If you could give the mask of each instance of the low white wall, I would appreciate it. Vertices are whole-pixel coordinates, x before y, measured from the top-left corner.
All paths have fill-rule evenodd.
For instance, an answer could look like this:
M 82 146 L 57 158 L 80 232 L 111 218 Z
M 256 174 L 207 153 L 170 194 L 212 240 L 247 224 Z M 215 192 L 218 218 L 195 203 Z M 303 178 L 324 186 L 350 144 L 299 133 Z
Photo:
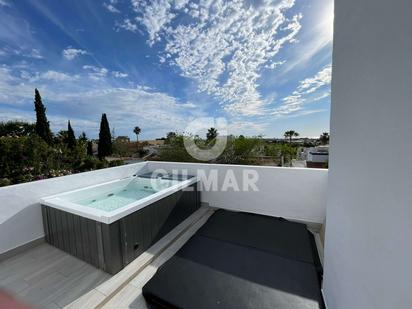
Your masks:
M 202 191 L 202 201 L 208 203 L 212 206 L 233 210 L 244 211 L 318 223 L 323 223 L 325 216 L 327 181 L 327 170 L 319 169 L 302 169 L 250 166 L 182 163 L 166 162 L 144 162 L 84 173 L 15 185 L 0 188 L 0 254 L 44 236 L 41 211 L 39 203 L 40 198 L 83 187 L 129 176 L 139 171 L 143 172 L 161 169 L 171 172 L 176 169 L 180 172 L 186 169 L 189 174 L 196 175 L 203 172 L 207 177 L 211 171 L 217 171 L 218 190 Z M 241 189 L 244 170 L 255 171 L 258 176 L 256 184 L 259 191 L 235 191 L 231 188 L 227 191 L 222 190 L 222 185 L 228 173 L 232 173 Z
M 42 221 L 41 209 L 39 203 L 40 198 L 83 187 L 129 176 L 146 167 L 146 162 L 139 163 L 110 168 L 43 180 L 15 185 L 0 188 L 0 254 L 44 236 Z
M 234 165 L 206 164 L 191 163 L 157 162 L 148 162 L 148 170 L 164 169 L 169 172 L 176 169 L 180 172 L 185 169 L 190 175 L 203 175 L 204 171 L 208 177 L 213 169 L 217 172 L 218 191 L 202 191 L 201 196 L 202 201 L 216 207 L 233 210 L 244 211 L 282 217 L 316 223 L 323 223 L 326 213 L 327 180 L 328 171 L 324 169 L 292 168 Z M 244 169 L 257 172 L 258 178 L 256 185 L 259 191 L 242 191 L 242 182 Z M 223 192 L 222 186 L 228 173 L 233 173 L 241 191 L 228 190 Z

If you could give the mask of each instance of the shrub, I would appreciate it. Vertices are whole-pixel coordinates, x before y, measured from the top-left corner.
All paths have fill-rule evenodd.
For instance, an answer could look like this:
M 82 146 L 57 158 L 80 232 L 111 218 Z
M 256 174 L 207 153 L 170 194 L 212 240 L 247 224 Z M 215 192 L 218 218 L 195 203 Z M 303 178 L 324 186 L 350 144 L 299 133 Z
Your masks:
M 62 176 L 74 173 L 88 171 L 113 166 L 123 165 L 123 161 L 119 160 L 113 161 L 109 163 L 105 160 L 100 160 L 91 156 L 87 156 L 86 143 L 82 142 L 78 142 L 71 150 L 67 144 L 63 142 L 50 146 L 41 138 L 34 133 L 32 136 L 16 137 L 0 137 L 0 186 L 4 186 L 14 184 L 54 177 Z
M 27 136 L 35 133 L 35 124 L 25 122 L 21 121 L 8 121 L 6 122 L 0 122 L 0 137 L 5 136 L 14 137 L 18 137 Z

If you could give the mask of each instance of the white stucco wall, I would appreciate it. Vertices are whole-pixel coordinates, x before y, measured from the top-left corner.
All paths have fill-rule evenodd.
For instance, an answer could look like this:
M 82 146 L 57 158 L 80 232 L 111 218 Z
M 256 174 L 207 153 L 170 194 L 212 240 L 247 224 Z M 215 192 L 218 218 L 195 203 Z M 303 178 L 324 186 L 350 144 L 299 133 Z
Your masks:
M 202 201 L 210 204 L 211 206 L 233 210 L 243 211 L 282 217 L 316 223 L 323 223 L 325 218 L 328 170 L 322 169 L 290 168 L 255 166 L 208 164 L 186 163 L 148 162 L 148 170 L 164 169 L 170 172 L 174 169 L 180 171 L 187 170 L 189 174 L 196 175 L 205 171 L 207 176 L 212 175 L 212 170 L 216 171 L 218 190 L 202 191 L 201 197 Z M 246 170 L 256 171 L 258 178 L 256 185 L 259 191 L 242 191 L 243 172 Z M 230 189 L 226 191 L 222 190 L 223 185 L 228 172 L 233 174 L 239 187 L 240 191 Z
M 40 198 L 75 189 L 116 179 L 126 177 L 132 175 L 146 165 L 146 163 L 138 163 L 127 165 L 61 177 L 9 186 L 0 188 L 0 254 L 44 236 L 41 211 L 39 203 Z
M 408 0 L 335 0 L 335 27 L 332 84 L 331 138 L 326 229 L 324 292 L 329 309 L 381 309 L 395 308 L 404 309 L 412 307 L 412 247 L 411 243 L 412 227 L 412 165 L 411 161 L 412 145 L 412 17 L 412 2 Z
M 317 223 L 322 223 L 325 218 L 327 183 L 327 170 L 319 169 L 303 169 L 230 165 L 198 164 L 166 162 L 146 162 L 135 164 L 39 181 L 0 188 L 0 254 L 44 236 L 41 211 L 39 203 L 40 198 L 83 187 L 129 176 L 141 169 L 141 173 L 161 169 L 171 172 L 175 170 L 182 173 L 185 169 L 190 174 L 196 175 L 199 170 L 207 175 L 213 170 L 217 172 L 218 190 L 203 191 L 201 195 L 202 201 L 208 203 L 212 206 L 234 210 L 251 212 L 300 220 Z M 255 171 L 258 176 L 257 187 L 260 191 L 242 191 L 242 182 L 244 170 Z M 222 190 L 224 180 L 228 172 L 232 173 L 239 185 L 240 191 Z

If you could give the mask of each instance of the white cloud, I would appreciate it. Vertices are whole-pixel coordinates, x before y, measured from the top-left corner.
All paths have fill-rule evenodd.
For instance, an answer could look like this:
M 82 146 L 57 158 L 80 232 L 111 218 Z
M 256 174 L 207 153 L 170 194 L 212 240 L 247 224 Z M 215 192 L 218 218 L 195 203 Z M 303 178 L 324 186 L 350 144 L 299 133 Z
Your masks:
M 154 0 L 149 3 L 142 1 L 132 0 L 132 4 L 135 11 L 140 14 L 136 17 L 136 21 L 140 22 L 146 29 L 149 35 L 149 44 L 152 45 L 156 41 L 160 40 L 159 33 L 165 25 L 169 23 L 175 16 L 171 12 L 173 1 L 165 0 Z M 182 7 L 184 4 L 181 0 L 178 4 L 178 7 Z
M 122 23 L 117 24 L 118 27 L 132 32 L 136 32 L 138 29 L 137 25 L 130 20 L 131 19 L 125 18 Z
M 112 4 L 114 3 L 108 3 L 104 2 L 103 5 L 106 9 L 112 13 L 120 13 L 120 11 Z
M 50 70 L 40 74 L 38 78 L 46 80 L 57 81 L 71 81 L 79 79 L 79 76 L 77 75 L 71 75 L 64 73 L 51 70 Z
M 169 55 L 168 59 L 163 56 L 159 58 L 161 62 L 168 61 L 179 68 L 183 76 L 193 79 L 197 82 L 199 91 L 214 95 L 222 101 L 224 109 L 234 114 L 255 115 L 263 113 L 265 103 L 262 99 L 258 89 L 261 70 L 267 66 L 274 68 L 281 63 L 274 60 L 281 48 L 286 44 L 296 42 L 295 38 L 301 27 L 300 22 L 302 15 L 298 14 L 288 18 L 289 11 L 295 4 L 295 0 L 267 1 L 260 3 L 248 3 L 240 1 L 199 1 L 199 3 L 190 3 L 184 0 L 177 2 L 170 0 L 140 1 L 132 0 L 132 4 L 136 14 L 135 21 L 141 25 L 147 31 L 149 38 L 149 46 L 160 40 L 165 40 L 164 54 Z M 184 17 L 185 23 L 171 23 L 176 20 L 176 16 Z M 137 26 L 133 23 L 132 31 L 137 31 Z
M 314 76 L 310 78 L 307 78 L 301 81 L 296 91 L 296 93 L 306 93 L 306 94 L 314 92 L 322 86 L 330 84 L 331 81 L 332 67 L 333 66 L 329 65 L 325 67 Z
M 283 116 L 298 112 L 302 110 L 304 104 L 313 102 L 318 101 L 330 95 L 329 89 L 324 90 L 331 84 L 332 65 L 328 65 L 323 68 L 317 73 L 313 76 L 300 81 L 295 91 L 292 92 L 292 94 L 282 99 L 282 105 L 271 111 L 270 114 L 278 116 Z M 323 92 L 320 94 L 316 93 L 319 91 Z
M 0 66 L 0 103 L 16 105 L 22 104 L 27 97 L 34 94 L 34 88 L 28 87 L 24 80 L 19 77 L 14 75 L 11 69 L 3 65 L 4 66 Z
M 164 136 L 169 131 L 183 131 L 187 123 L 200 113 L 201 108 L 190 102 L 182 102 L 169 95 L 144 86 L 128 87 L 121 87 L 110 85 L 110 78 L 100 77 L 98 83 L 91 83 L 88 76 L 89 73 L 101 72 L 102 68 L 91 66 L 85 66 L 86 74 L 71 76 L 64 73 L 52 71 L 41 72 L 34 74 L 25 72 L 27 78 L 20 77 L 20 70 L 15 72 L 9 67 L 0 66 L 0 113 L 3 120 L 19 118 L 25 119 L 34 117 L 34 113 L 26 111 L 32 108 L 35 86 L 39 89 L 46 107 L 59 106 L 53 110 L 63 110 L 62 114 L 48 114 L 52 126 L 55 131 L 60 129 L 67 125 L 67 119 L 73 119 L 76 132 L 84 131 L 91 136 L 96 136 L 98 132 L 98 125 L 102 113 L 107 113 L 111 127 L 116 129 L 117 134 L 127 134 L 132 135 L 132 130 L 135 125 L 139 125 L 144 133 L 152 137 Z M 64 81 L 59 83 L 50 83 L 51 80 Z
M 31 58 L 38 59 L 42 59 L 45 57 L 43 57 L 38 49 L 33 48 L 26 56 Z
M 72 48 L 73 47 L 68 47 L 62 51 L 62 53 L 63 57 L 67 60 L 72 60 L 81 55 L 85 55 L 89 53 L 88 52 L 84 50 L 80 49 Z
M 265 123 L 261 123 L 254 121 L 248 121 L 236 119 L 234 119 L 229 122 L 228 123 L 228 129 L 227 127 L 228 134 L 236 135 L 255 136 L 260 135 L 264 135 L 264 133 L 267 128 L 267 124 Z
M 15 48 L 7 47 L 7 46 L 0 49 L 0 56 L 18 56 L 35 59 L 42 59 L 44 58 L 41 53 L 39 49 L 33 48 L 29 50 L 21 48 Z
M 180 104 L 178 105 L 181 107 L 191 109 L 197 108 L 197 104 L 196 106 L 195 104 L 191 102 L 186 102 L 188 103 Z
M 84 64 L 83 69 L 88 71 L 88 76 L 92 79 L 98 81 L 96 80 L 100 80 L 107 76 L 108 72 L 108 71 L 106 68 L 102 67 L 98 67 L 91 65 L 85 65 Z
M 0 121 L 6 121 L 15 120 L 31 122 L 35 122 L 35 113 L 17 109 L 8 109 L 0 107 Z M 71 124 L 75 131 L 75 134 L 79 134 L 83 131 L 98 131 L 99 127 L 99 120 L 92 121 L 90 120 L 74 117 L 70 118 Z M 57 115 L 48 114 L 47 117 L 50 122 L 51 128 L 54 132 L 58 132 L 60 130 L 67 130 L 67 125 L 68 117 Z
M 79 79 L 80 79 L 80 75 L 76 74 L 72 75 L 70 74 L 52 70 L 50 70 L 43 72 L 31 72 L 24 69 L 19 71 L 20 74 L 16 77 L 16 80 L 20 79 L 24 81 L 25 82 L 30 81 L 28 82 L 47 81 L 60 82 L 75 81 Z M 9 69 L 9 75 L 11 71 Z
M 9 2 L 5 0 L 0 0 L 0 6 L 10 6 Z
M 121 72 L 117 71 L 112 71 L 112 75 L 117 78 L 124 78 L 128 77 L 128 74 L 126 73 Z

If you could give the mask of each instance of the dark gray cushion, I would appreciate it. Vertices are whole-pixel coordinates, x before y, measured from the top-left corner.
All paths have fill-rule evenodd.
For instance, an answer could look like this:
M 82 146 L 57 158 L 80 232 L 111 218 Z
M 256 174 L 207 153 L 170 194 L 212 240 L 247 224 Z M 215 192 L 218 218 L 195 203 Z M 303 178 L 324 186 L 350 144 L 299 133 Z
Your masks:
M 155 275 L 143 288 L 143 294 L 149 304 L 153 304 L 160 308 L 231 308 L 235 309 L 248 308 L 275 308 L 290 309 L 303 308 L 307 309 L 316 308 L 322 308 L 322 301 L 315 266 L 309 263 L 290 259 L 257 249 L 198 235 L 194 235 L 179 252 L 162 266 Z
M 314 263 L 312 250 L 308 232 L 305 224 L 290 222 L 281 218 L 276 218 L 272 217 L 241 212 L 237 212 L 222 210 L 218 210 L 196 234 L 213 238 L 270 252 L 282 256 L 310 263 Z

